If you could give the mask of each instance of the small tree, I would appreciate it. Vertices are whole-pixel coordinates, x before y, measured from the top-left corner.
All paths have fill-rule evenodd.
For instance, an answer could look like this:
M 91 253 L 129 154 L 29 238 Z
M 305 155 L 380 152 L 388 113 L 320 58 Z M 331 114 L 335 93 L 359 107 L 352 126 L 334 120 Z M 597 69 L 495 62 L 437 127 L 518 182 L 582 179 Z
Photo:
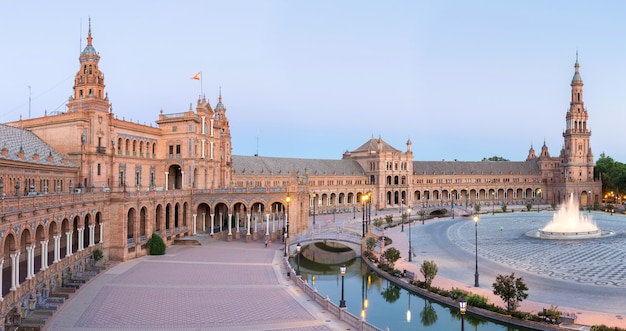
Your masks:
M 393 222 L 393 215 L 386 215 L 385 217 L 386 223 L 387 221 L 388 226 L 391 226 Z
M 162 238 L 158 234 L 154 233 L 153 233 L 151 237 L 146 243 L 146 247 L 148 248 L 150 255 L 164 255 L 166 250 L 166 246 Z
M 496 280 L 492 285 L 494 290 L 493 293 L 499 296 L 506 303 L 508 312 L 511 313 L 515 311 L 519 304 L 521 302 L 528 297 L 527 291 L 528 289 L 522 278 L 523 277 L 515 278 L 514 272 L 509 275 L 497 275 Z
M 378 228 L 380 228 L 383 224 L 383 219 L 381 218 L 375 218 L 373 221 L 374 226 Z
M 401 258 L 400 251 L 393 247 L 389 247 L 382 255 L 382 256 L 387 262 L 389 266 L 393 268 L 396 261 Z
M 530 211 L 531 210 L 533 205 L 531 203 L 527 203 L 526 205 L 527 211 Z
M 372 237 L 368 237 L 366 240 L 366 248 L 368 252 L 374 250 L 372 249 L 376 246 L 377 242 L 376 238 Z
M 420 271 L 424 277 L 427 288 L 431 288 L 431 284 L 435 277 L 438 271 L 438 267 L 434 261 L 423 261 L 423 262 L 420 268 Z
M 502 212 L 505 213 L 506 213 L 507 209 L 507 205 L 505 204 L 501 206 Z
M 93 258 L 95 262 L 101 261 L 103 257 L 103 253 L 101 249 L 97 248 L 93 250 Z
M 477 202 L 474 206 L 474 209 L 476 213 L 479 213 L 481 209 L 481 207 Z
M 422 209 L 417 212 L 418 216 L 419 215 L 423 225 L 425 222 L 426 212 L 427 211 Z

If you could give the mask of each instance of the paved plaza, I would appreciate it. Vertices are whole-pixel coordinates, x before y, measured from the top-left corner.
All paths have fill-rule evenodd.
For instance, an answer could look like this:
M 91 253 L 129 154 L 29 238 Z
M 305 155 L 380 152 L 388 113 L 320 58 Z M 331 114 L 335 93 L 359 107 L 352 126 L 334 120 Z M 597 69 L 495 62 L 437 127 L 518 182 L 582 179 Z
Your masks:
M 350 328 L 312 301 L 287 279 L 283 262 L 283 246 L 279 242 L 266 249 L 261 241 L 252 243 L 217 241 L 205 236 L 197 236 L 203 246 L 171 246 L 165 256 L 149 256 L 116 265 L 83 287 L 47 325 L 47 330 L 144 330 L 165 329 L 188 330 L 346 330 Z M 562 312 L 577 314 L 580 330 L 589 330 L 582 325 L 604 324 L 626 327 L 626 236 L 626 216 L 592 212 L 593 218 L 603 230 L 615 231 L 615 236 L 600 239 L 567 241 L 542 240 L 526 237 L 525 232 L 542 228 L 552 217 L 553 211 L 518 212 L 481 216 L 477 229 L 470 217 L 430 219 L 424 225 L 419 221 L 389 229 L 385 234 L 394 240 L 392 246 L 400 250 L 402 257 L 395 267 L 412 271 L 420 277 L 419 266 L 423 260 L 434 260 L 440 269 L 432 285 L 445 288 L 455 287 L 486 296 L 491 302 L 502 305 L 501 299 L 493 294 L 491 285 L 497 275 L 512 273 L 523 277 L 529 288 L 529 296 L 519 308 L 524 311 L 537 312 L 556 304 Z M 340 214 L 317 217 L 317 232 L 329 227 L 344 227 L 361 228 L 362 222 L 359 215 Z M 474 287 L 476 229 L 478 234 L 478 269 L 480 276 L 480 287 Z M 408 262 L 409 232 L 413 249 L 413 262 Z M 378 217 L 393 213 L 381 212 Z
M 148 256 L 116 265 L 84 286 L 79 291 L 46 326 L 46 330 L 156 330 L 262 330 L 317 331 L 348 330 L 348 326 L 313 302 L 296 286 L 286 276 L 287 271 L 284 266 L 282 245 L 275 244 L 266 249 L 261 241 L 251 243 L 218 241 L 203 237 L 194 237 L 202 240 L 202 246 L 180 245 L 170 246 L 165 256 Z
M 401 250 L 402 260 L 397 263 L 397 269 L 413 270 L 419 276 L 419 265 L 425 260 L 434 260 L 440 269 L 432 285 L 445 288 L 456 287 L 488 297 L 491 302 L 502 305 L 502 300 L 492 293 L 492 284 L 498 274 L 509 274 L 513 271 L 517 277 L 522 276 L 529 289 L 529 297 L 519 308 L 525 311 L 538 312 L 553 305 L 558 306 L 560 311 L 578 315 L 577 323 L 585 325 L 604 324 L 626 327 L 626 249 L 626 216 L 596 212 L 590 214 L 601 229 L 615 231 L 615 235 L 609 238 L 577 240 L 543 240 L 527 237 L 526 233 L 543 227 L 552 219 L 553 211 L 529 212 L 516 211 L 515 213 L 481 215 L 477 229 L 472 219 L 468 217 L 444 218 L 427 221 L 425 225 L 414 221 L 411 231 L 411 244 L 414 250 L 413 262 L 408 262 L 408 238 L 409 228 L 406 224 L 402 233 L 397 227 L 386 232 L 394 241 L 393 246 Z M 474 287 L 474 276 L 476 264 L 476 231 L 478 235 L 478 258 L 479 288 Z

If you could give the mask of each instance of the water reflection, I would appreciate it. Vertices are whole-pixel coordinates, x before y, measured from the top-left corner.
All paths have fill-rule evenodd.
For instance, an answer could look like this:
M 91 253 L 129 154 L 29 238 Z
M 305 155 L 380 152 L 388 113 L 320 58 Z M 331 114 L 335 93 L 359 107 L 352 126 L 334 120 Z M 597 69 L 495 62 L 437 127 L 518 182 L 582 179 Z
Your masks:
M 410 293 L 381 277 L 370 269 L 358 258 L 345 263 L 347 268 L 344 280 L 344 295 L 348 312 L 356 316 L 361 316 L 384 331 L 388 327 L 391 331 L 404 330 L 460 330 L 461 320 L 458 308 L 449 308 Z M 301 277 L 305 280 L 323 296 L 327 296 L 334 303 L 338 306 L 341 298 L 341 277 L 338 265 L 329 265 L 313 262 L 302 257 L 300 261 Z M 531 331 L 528 329 L 510 327 L 492 322 L 471 314 L 465 314 L 465 324 L 474 330 L 489 331 Z M 419 318 L 413 315 L 412 309 L 419 314 Z M 296 265 L 292 259 L 292 266 Z

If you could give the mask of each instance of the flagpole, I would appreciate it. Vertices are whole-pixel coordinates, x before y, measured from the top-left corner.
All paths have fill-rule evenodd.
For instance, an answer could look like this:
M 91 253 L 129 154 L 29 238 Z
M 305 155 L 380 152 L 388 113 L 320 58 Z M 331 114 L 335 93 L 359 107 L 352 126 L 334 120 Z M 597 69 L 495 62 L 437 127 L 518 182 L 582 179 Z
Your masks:
M 201 88 L 201 98 L 203 94 L 203 75 L 201 70 L 200 72 Z

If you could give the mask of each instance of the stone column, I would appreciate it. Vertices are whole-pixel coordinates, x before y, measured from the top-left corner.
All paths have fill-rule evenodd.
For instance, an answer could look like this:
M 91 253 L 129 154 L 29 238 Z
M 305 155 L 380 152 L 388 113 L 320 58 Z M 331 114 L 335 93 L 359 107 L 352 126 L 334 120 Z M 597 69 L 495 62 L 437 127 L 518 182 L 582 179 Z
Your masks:
M 19 263 L 19 252 L 14 253 L 16 254 L 10 254 L 11 262 L 11 286 L 10 291 L 16 291 L 18 287 L 16 283 L 18 278 L 17 279 L 17 274 L 19 271 L 19 266 L 16 264 Z
M 168 189 L 169 183 L 168 185 L 169 180 L 168 175 L 169 177 L 169 172 L 166 171 L 165 174 L 165 191 L 169 190 Z
M 100 232 L 99 239 L 100 243 L 103 243 L 103 224 L 104 223 L 100 222 Z
M 2 289 L 3 279 L 2 272 L 0 272 L 0 302 L 4 301 L 3 300 L 2 294 L 3 288 Z M 4 269 L 3 268 L 4 260 L 3 256 L 1 259 L 0 257 L 0 270 Z
M 66 232 L 66 257 L 72 255 L 72 231 L 68 231 L 70 232 Z
M 82 227 L 77 229 L 78 235 L 78 246 L 77 251 L 82 251 L 84 246 L 84 227 Z
M 54 243 L 54 258 L 53 263 L 57 263 L 60 259 L 60 243 L 61 235 L 55 235 L 54 237 L 53 235 Z
M 232 215 L 230 212 L 228 215 L 228 241 L 232 241 Z
M 94 232 L 95 228 L 95 225 L 93 224 L 91 225 L 89 225 L 89 247 L 93 247 L 95 244 L 95 240 L 94 242 L 95 236 Z
M 193 215 L 193 233 L 191 234 L 196 235 L 197 233 L 196 229 L 197 225 L 197 214 L 193 214 L 192 217 Z
M 27 257 L 26 262 L 27 266 L 26 275 L 26 279 L 30 280 L 32 278 L 31 273 L 32 275 L 32 270 L 31 259 L 33 256 L 33 252 L 34 246 L 28 246 L 27 248 L 26 246 Z

